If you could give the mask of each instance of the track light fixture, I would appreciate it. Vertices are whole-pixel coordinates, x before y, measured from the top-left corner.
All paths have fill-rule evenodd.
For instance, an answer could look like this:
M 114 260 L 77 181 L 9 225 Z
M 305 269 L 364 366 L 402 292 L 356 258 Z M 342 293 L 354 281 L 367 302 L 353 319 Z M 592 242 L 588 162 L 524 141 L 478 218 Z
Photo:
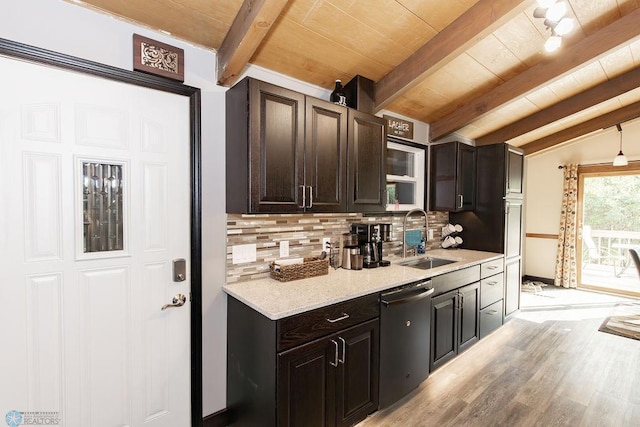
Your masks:
M 562 36 L 567 34 L 573 29 L 574 23 L 573 19 L 565 17 L 568 9 L 566 1 L 546 0 L 537 0 L 539 5 L 533 12 L 533 17 L 544 19 L 544 24 L 547 29 L 551 30 L 551 35 L 544 44 L 544 47 L 547 52 L 553 52 L 560 48 L 562 43 Z

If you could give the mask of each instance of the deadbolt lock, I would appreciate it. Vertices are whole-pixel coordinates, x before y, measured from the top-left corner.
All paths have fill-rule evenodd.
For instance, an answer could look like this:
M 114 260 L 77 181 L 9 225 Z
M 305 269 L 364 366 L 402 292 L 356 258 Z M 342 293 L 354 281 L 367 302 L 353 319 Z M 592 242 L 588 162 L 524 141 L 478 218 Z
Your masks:
M 185 259 L 179 258 L 181 259 L 173 259 L 173 282 L 181 282 L 186 280 L 186 263 Z

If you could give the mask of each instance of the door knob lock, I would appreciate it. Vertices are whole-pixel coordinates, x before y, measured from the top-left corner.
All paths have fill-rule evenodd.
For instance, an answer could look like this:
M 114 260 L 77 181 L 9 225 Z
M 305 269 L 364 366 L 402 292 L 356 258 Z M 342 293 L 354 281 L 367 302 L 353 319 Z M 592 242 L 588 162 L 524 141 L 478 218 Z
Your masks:
M 172 302 L 171 304 L 166 304 L 161 308 L 161 312 L 162 311 L 168 308 L 175 307 L 180 307 L 184 305 L 186 301 L 186 296 L 182 294 L 178 294 L 173 297 Z

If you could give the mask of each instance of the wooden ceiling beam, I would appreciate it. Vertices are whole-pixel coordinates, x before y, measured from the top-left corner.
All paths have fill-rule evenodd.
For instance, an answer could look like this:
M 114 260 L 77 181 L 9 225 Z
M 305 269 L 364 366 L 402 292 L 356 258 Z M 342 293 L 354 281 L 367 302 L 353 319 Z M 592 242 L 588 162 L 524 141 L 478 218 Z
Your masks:
M 234 83 L 266 36 L 288 2 L 288 0 L 245 0 L 242 5 L 223 41 L 217 53 L 217 76 L 218 84 L 230 86 Z
M 580 124 L 563 130 L 556 133 L 528 143 L 518 148 L 524 149 L 525 155 L 529 155 L 565 142 L 598 130 L 613 126 L 620 123 L 636 118 L 640 116 L 640 102 L 636 102 Z
M 466 12 L 436 35 L 419 49 L 381 79 L 375 86 L 375 112 L 379 111 L 426 78 L 440 69 L 454 58 L 458 56 L 530 5 L 531 1 L 515 0 L 480 0 Z
M 477 146 L 504 142 L 554 122 L 613 98 L 640 87 L 640 67 L 566 99 L 486 135 L 476 139 Z
M 461 106 L 451 113 L 430 124 L 430 140 L 435 141 L 456 131 L 493 110 L 515 99 L 523 96 L 544 84 L 554 81 L 580 66 L 598 58 L 626 43 L 637 38 L 640 34 L 640 7 L 593 34 L 577 42 L 554 55 L 544 62 L 539 63 L 513 78 L 503 83 L 491 91 Z

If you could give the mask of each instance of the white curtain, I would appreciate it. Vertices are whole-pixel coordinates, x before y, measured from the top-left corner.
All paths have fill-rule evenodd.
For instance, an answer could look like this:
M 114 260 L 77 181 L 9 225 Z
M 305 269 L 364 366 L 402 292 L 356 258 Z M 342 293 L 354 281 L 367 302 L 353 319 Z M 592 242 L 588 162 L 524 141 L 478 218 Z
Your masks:
M 564 166 L 564 176 L 563 195 L 561 212 L 559 236 L 556 261 L 556 268 L 554 284 L 559 287 L 572 288 L 577 288 L 576 236 L 577 238 L 577 208 L 578 168 L 578 164 L 568 164 Z

